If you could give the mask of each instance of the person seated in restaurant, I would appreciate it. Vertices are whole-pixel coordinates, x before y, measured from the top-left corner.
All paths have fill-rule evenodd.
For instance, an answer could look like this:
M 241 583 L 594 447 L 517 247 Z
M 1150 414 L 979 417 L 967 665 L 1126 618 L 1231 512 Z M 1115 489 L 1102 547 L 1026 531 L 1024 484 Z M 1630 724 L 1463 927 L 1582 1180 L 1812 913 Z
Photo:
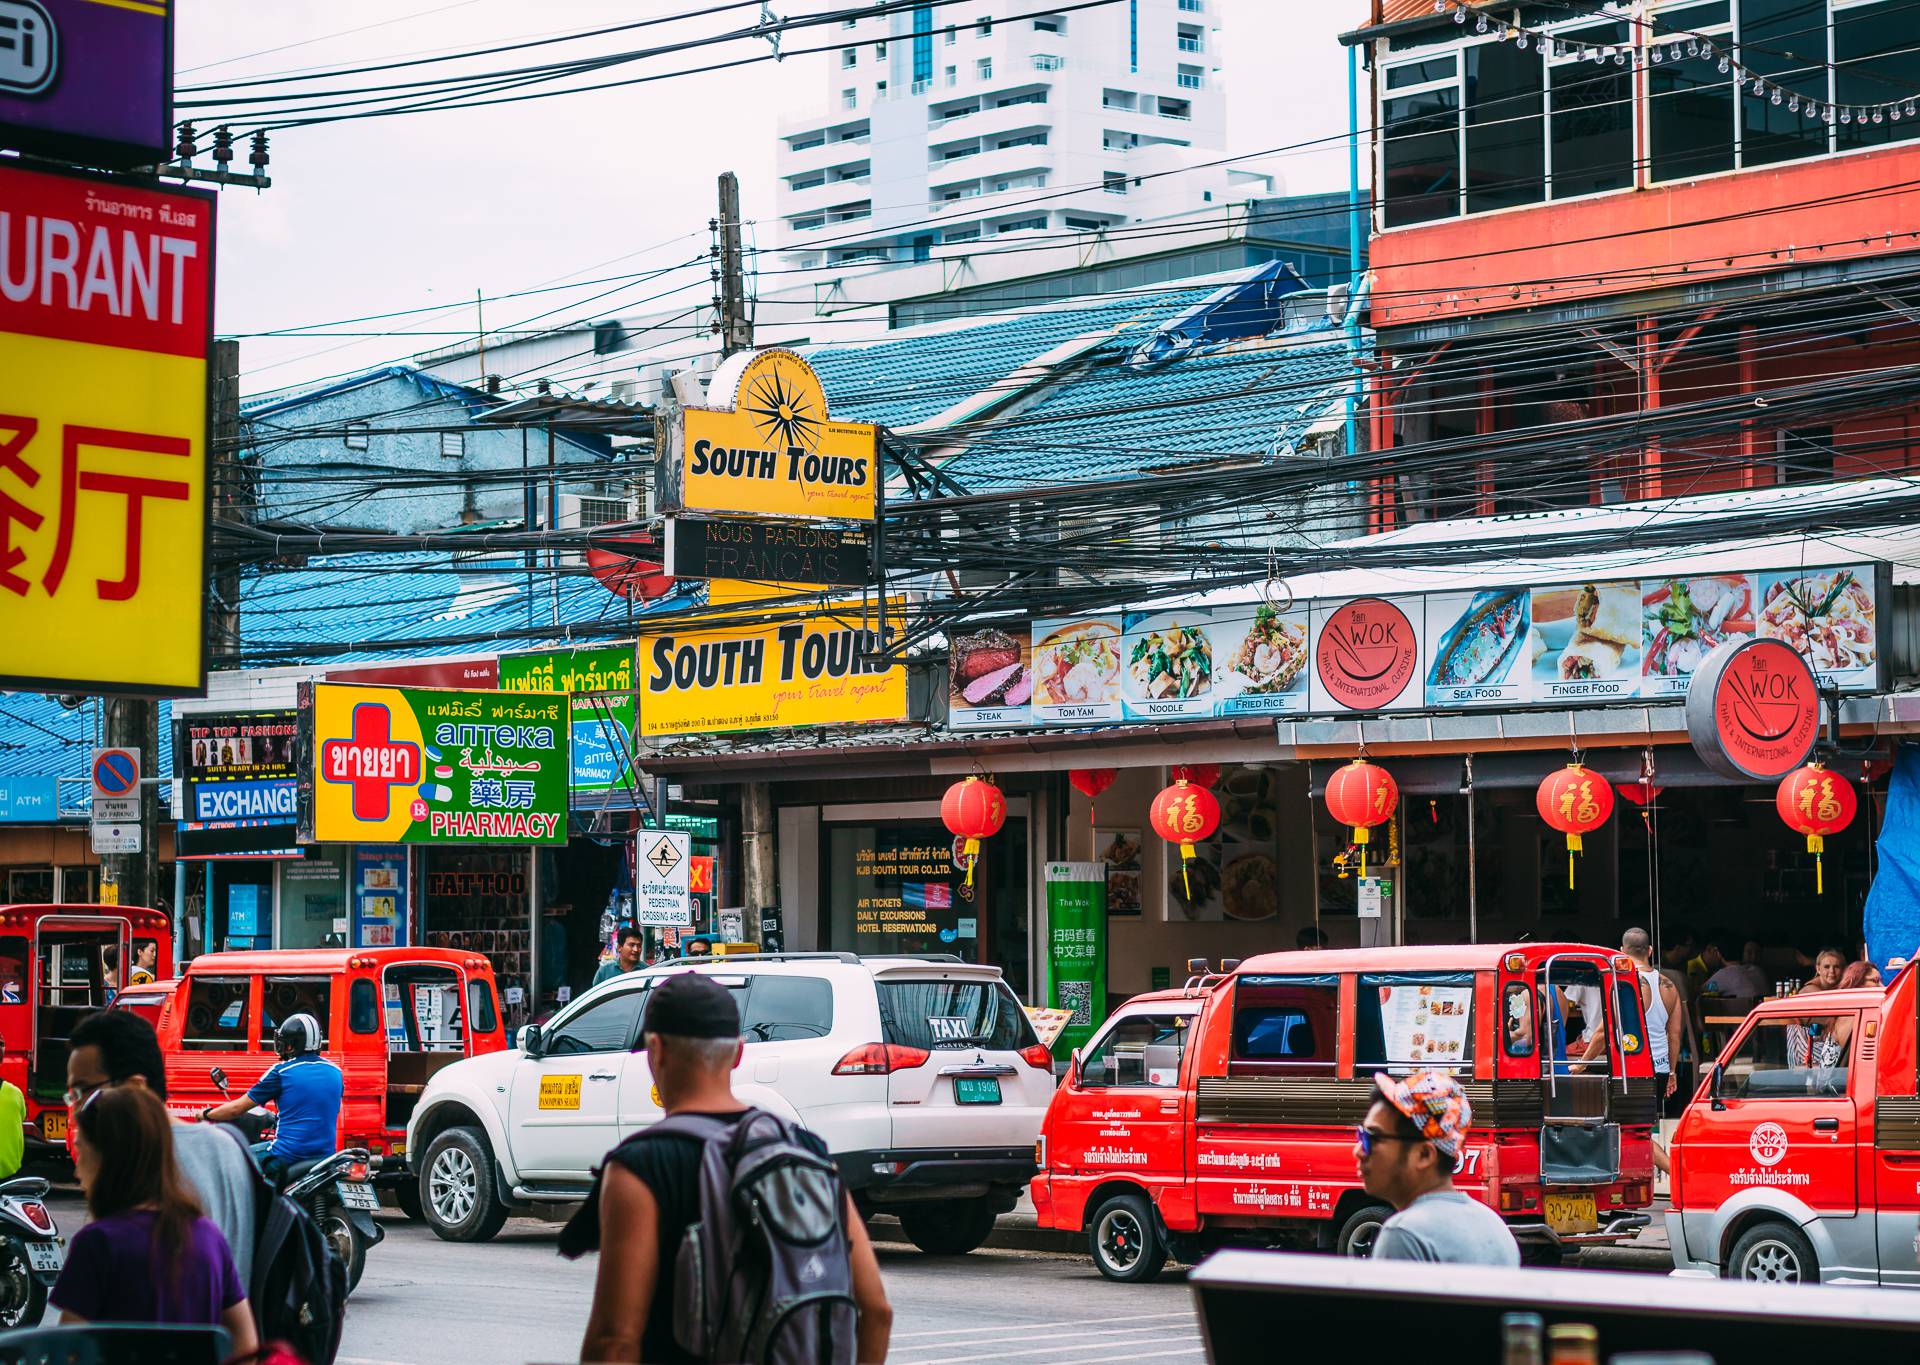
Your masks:
M 1329 946 L 1330 940 L 1325 930 L 1310 924 L 1300 929 L 1296 936 L 1296 950 L 1310 950 L 1323 949 Z
M 1846 955 L 1838 948 L 1828 947 L 1820 950 L 1815 959 L 1813 977 L 1796 994 L 1801 995 L 1816 994 L 1838 989 L 1847 963 Z
M 1749 939 L 1744 944 L 1740 962 L 1728 962 L 1706 980 L 1704 993 L 1758 1000 L 1770 994 L 1772 987 L 1759 963 L 1762 949 L 1759 942 Z
M 1728 964 L 1722 947 L 1731 941 L 1731 935 L 1724 929 L 1712 928 L 1701 937 L 1697 955 L 1686 963 L 1690 997 L 1696 999 L 1706 991 L 1708 981 Z

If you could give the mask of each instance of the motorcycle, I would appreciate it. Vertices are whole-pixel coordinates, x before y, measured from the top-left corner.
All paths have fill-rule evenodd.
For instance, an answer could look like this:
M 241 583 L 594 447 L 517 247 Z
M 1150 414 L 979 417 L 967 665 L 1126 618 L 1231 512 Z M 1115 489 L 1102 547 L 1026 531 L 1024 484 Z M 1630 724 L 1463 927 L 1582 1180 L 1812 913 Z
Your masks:
M 318 1158 L 291 1163 L 280 1180 L 281 1192 L 308 1211 L 347 1269 L 350 1291 L 357 1286 L 364 1270 L 367 1249 L 384 1240 L 384 1231 L 371 1215 L 379 1206 L 377 1194 L 369 1181 L 370 1155 L 365 1148 L 349 1148 Z M 242 1132 L 251 1144 L 269 1140 L 276 1122 L 272 1114 L 258 1107 L 228 1122 Z M 209 1076 L 224 1098 L 230 1093 L 226 1074 L 218 1067 L 210 1069 Z
M 45 1314 L 49 1293 L 64 1264 L 65 1249 L 50 1211 L 43 1201 L 50 1182 L 36 1177 L 19 1177 L 0 1183 L 0 1329 L 28 1328 L 37 1325 Z

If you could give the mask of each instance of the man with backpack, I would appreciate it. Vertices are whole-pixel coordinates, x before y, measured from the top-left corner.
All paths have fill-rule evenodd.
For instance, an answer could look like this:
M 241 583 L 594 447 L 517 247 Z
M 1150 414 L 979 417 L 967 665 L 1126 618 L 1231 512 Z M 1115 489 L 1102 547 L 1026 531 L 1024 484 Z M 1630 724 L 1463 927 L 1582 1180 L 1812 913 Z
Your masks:
M 884 1362 L 892 1317 L 871 1243 L 823 1142 L 809 1131 L 738 1103 L 730 1079 L 743 1051 L 737 1008 L 728 989 L 701 973 L 673 973 L 651 989 L 642 1029 L 650 1068 L 666 1118 L 610 1151 L 591 1198 L 561 1236 L 562 1255 L 601 1249 L 595 1291 L 582 1348 L 582 1361 L 809 1363 Z

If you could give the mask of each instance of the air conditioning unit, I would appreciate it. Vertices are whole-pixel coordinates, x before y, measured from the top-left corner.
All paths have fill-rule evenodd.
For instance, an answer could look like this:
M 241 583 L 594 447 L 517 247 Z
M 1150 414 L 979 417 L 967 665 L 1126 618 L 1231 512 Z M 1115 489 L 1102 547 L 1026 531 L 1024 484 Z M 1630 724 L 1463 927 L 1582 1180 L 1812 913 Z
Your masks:
M 622 524 L 636 520 L 635 512 L 628 500 L 617 496 L 560 493 L 557 498 L 557 529 L 563 530 Z M 571 551 L 561 555 L 561 563 L 585 564 L 584 552 Z

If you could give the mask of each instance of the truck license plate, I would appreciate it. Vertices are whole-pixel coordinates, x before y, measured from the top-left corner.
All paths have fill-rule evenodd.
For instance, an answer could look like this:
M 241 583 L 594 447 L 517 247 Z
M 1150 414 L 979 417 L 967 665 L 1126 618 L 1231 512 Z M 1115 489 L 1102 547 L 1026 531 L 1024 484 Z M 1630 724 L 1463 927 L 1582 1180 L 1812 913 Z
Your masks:
M 1544 1211 L 1547 1224 L 1556 1233 L 1564 1234 L 1598 1231 L 1596 1200 L 1592 1194 L 1570 1195 L 1547 1194 L 1544 1198 Z
M 336 1185 L 342 1203 L 346 1208 L 371 1211 L 379 1209 L 379 1202 L 376 1194 L 371 1186 L 363 1183 L 340 1181 Z
M 1000 1083 L 997 1078 L 963 1078 L 955 1078 L 955 1099 L 957 1104 L 1000 1104 L 1002 1099 Z
M 64 1261 L 64 1249 L 60 1243 L 31 1241 L 25 1244 L 31 1269 L 40 1272 L 57 1272 L 62 1268 Z

